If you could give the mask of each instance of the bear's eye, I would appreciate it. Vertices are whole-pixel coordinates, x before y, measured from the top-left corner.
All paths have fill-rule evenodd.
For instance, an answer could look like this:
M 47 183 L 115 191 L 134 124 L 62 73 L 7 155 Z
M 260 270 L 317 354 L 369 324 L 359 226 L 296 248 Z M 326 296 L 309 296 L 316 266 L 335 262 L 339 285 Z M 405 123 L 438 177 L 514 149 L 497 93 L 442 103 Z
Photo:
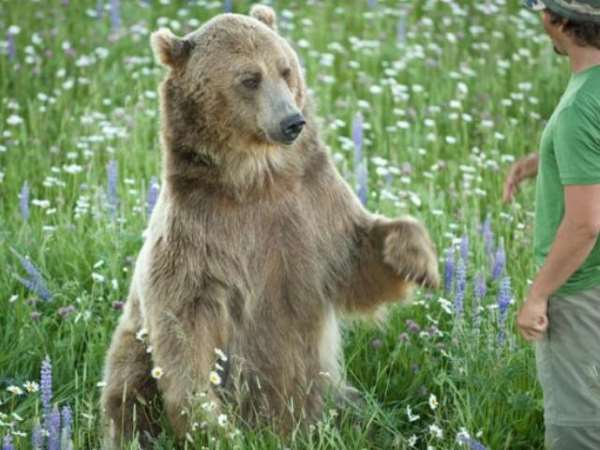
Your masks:
M 289 79 L 291 76 L 291 70 L 290 68 L 286 68 L 282 70 L 281 75 L 285 80 L 289 80 Z
M 257 89 L 259 87 L 261 80 L 261 74 L 257 73 L 250 76 L 248 76 L 242 80 L 242 84 L 247 88 L 253 90 Z

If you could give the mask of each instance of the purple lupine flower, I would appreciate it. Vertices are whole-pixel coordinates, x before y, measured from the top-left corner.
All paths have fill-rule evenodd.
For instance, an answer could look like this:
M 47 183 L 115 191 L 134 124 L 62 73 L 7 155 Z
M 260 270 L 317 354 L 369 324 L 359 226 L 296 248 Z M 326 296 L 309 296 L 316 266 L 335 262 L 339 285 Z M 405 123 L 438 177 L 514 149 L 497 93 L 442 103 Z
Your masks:
M 460 253 L 462 258 L 466 266 L 469 258 L 469 238 L 467 234 L 466 233 L 461 237 L 460 246 Z
M 448 296 L 452 290 L 454 270 L 454 249 L 450 248 L 446 250 L 446 255 L 444 275 L 444 291 Z
M 414 321 L 410 319 L 407 319 L 405 323 L 406 325 L 408 330 L 412 333 L 418 333 L 421 329 L 421 327 Z
M 3 441 L 2 450 L 14 450 L 14 447 L 12 443 L 12 438 L 10 434 L 8 434 L 4 436 Z
M 96 5 L 96 17 L 98 20 L 102 19 L 104 11 L 104 4 L 103 0 L 97 0 Z
M 60 428 L 61 424 L 61 416 L 57 406 L 52 409 L 47 425 L 48 441 L 47 450 L 61 450 L 61 438 L 60 434 L 61 430 Z
M 485 296 L 487 289 L 485 275 L 480 271 L 475 275 L 473 285 L 473 291 L 474 297 L 472 308 L 473 322 L 473 326 L 477 331 L 480 326 L 481 315 L 480 317 L 480 306 L 482 301 Z
M 363 132 L 364 124 L 362 115 L 359 111 L 353 120 L 352 131 L 352 137 L 354 144 L 354 166 L 357 189 L 357 194 L 363 205 L 366 205 L 368 197 L 368 171 L 367 162 L 363 156 Z
M 231 13 L 233 10 L 233 4 L 232 0 L 224 0 L 224 3 L 223 8 L 225 13 Z
M 482 226 L 481 232 L 483 236 L 485 252 L 488 257 L 492 256 L 494 245 L 494 236 L 491 224 L 491 216 L 488 214 Z
M 42 363 L 41 367 L 40 384 L 40 389 L 43 413 L 45 421 L 45 426 L 48 427 L 47 422 L 48 422 L 51 410 L 52 390 L 52 366 L 50 358 L 46 356 Z
M 110 211 L 115 216 L 119 203 L 117 187 L 118 183 L 118 163 L 114 160 L 110 160 L 107 166 L 107 199 Z
M 22 186 L 19 196 L 19 202 L 21 215 L 24 220 L 28 221 L 30 215 L 29 204 L 29 196 L 30 192 L 28 183 L 25 181 Z
M 492 271 L 492 278 L 495 280 L 499 279 L 504 273 L 506 264 L 506 258 L 503 241 L 501 239 L 495 254 L 493 266 Z
M 503 344 L 505 337 L 505 327 L 507 316 L 509 306 L 511 301 L 512 295 L 510 277 L 504 277 L 501 282 L 497 297 L 497 302 L 499 314 L 498 319 L 499 333 L 498 338 L 499 344 Z
M 120 4 L 120 0 L 110 0 L 110 12 L 111 30 L 115 35 L 120 31 L 121 27 L 121 19 Z
M 70 406 L 64 406 L 62 409 L 62 421 L 61 444 L 61 450 L 72 450 L 72 444 L 71 440 L 72 434 L 72 412 Z
M 466 286 L 466 269 L 464 261 L 461 256 L 458 261 L 456 269 L 456 284 L 454 300 L 454 307 L 456 316 L 459 317 L 462 315 L 464 307 L 464 301 Z
M 67 305 L 62 307 L 57 310 L 57 314 L 62 318 L 64 319 L 66 318 L 75 312 L 76 312 L 76 310 L 75 306 L 71 305 Z
M 32 280 L 28 279 L 15 275 L 15 279 L 21 283 L 25 288 L 34 293 L 38 296 L 45 301 L 50 301 L 52 298 L 52 293 L 48 290 L 46 286 Z
M 150 217 L 158 199 L 160 188 L 156 177 L 151 177 L 150 184 L 147 195 L 147 213 L 148 217 Z
M 366 206 L 368 199 L 368 172 L 367 163 L 365 159 L 358 165 L 356 174 L 357 186 L 357 194 L 362 204 Z
M 407 38 L 407 20 L 406 13 L 403 11 L 398 20 L 396 30 L 396 42 L 401 46 L 405 45 Z
M 52 295 L 48 289 L 45 281 L 40 271 L 35 267 L 31 261 L 21 256 L 13 249 L 10 250 L 17 256 L 22 266 L 28 274 L 29 278 L 23 278 L 15 274 L 15 278 L 28 289 L 35 293 L 44 301 L 49 301 L 52 299 Z
M 362 114 L 359 111 L 355 116 L 353 121 L 352 128 L 352 138 L 354 145 L 354 162 L 355 166 L 359 164 L 363 159 L 362 148 L 363 150 L 363 134 L 364 122 Z
M 457 437 L 457 441 L 461 444 L 468 446 L 469 449 L 474 450 L 487 450 L 487 449 L 482 443 L 471 437 L 467 435 L 461 434 Z
M 44 445 L 44 434 L 42 429 L 39 423 L 37 423 L 34 427 L 32 431 L 31 442 L 32 440 L 32 449 L 35 450 L 42 450 Z
M 9 60 L 14 60 L 16 57 L 16 51 L 15 36 L 10 30 L 7 35 L 7 52 Z

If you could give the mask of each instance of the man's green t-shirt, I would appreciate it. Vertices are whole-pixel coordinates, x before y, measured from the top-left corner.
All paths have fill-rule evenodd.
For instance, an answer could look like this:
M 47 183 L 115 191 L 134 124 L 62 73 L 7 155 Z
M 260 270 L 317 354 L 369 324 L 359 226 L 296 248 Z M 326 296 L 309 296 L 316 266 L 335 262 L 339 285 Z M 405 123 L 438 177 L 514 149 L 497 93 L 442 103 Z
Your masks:
M 567 88 L 542 134 L 540 150 L 540 157 L 536 190 L 535 226 L 534 237 L 536 266 L 541 267 L 549 253 L 565 211 L 564 185 L 581 185 L 600 184 L 600 66 L 594 66 L 572 76 Z M 600 285 L 600 240 L 598 240 L 590 255 L 580 267 L 556 293 L 561 294 L 569 294 Z

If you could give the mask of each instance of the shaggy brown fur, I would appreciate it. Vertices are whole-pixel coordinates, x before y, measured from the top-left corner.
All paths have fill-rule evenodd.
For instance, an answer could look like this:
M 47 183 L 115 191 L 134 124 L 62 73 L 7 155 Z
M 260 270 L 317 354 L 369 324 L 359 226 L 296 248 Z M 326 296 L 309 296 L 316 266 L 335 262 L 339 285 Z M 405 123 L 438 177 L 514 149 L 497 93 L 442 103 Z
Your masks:
M 371 313 L 384 303 L 405 298 L 412 284 L 435 286 L 439 282 L 434 248 L 424 227 L 411 217 L 393 220 L 368 214 L 338 173 L 319 138 L 296 54 L 275 31 L 275 13 L 268 7 L 254 7 L 252 17 L 228 14 L 217 17 L 181 40 L 164 29 L 153 34 L 152 43 L 159 60 L 171 69 L 161 88 L 163 157 L 163 186 L 134 273 L 128 302 L 108 352 L 102 403 L 107 425 L 107 446 L 117 446 L 136 431 L 155 433 L 152 406 L 158 396 L 176 433 L 181 436 L 188 430 L 189 417 L 181 413 L 192 406 L 193 395 L 203 392 L 215 403 L 217 414 L 224 397 L 237 406 L 240 415 L 250 423 L 267 420 L 284 433 L 299 421 L 318 419 L 327 392 L 348 397 L 342 371 L 338 316 L 349 312 Z M 277 132 L 282 115 L 301 112 L 307 125 L 291 145 L 278 144 Z M 218 390 L 208 382 L 217 362 L 216 347 L 229 355 L 221 373 L 224 385 Z M 145 327 L 151 354 L 135 335 Z M 156 383 L 149 374 L 153 367 L 160 367 L 165 373 Z

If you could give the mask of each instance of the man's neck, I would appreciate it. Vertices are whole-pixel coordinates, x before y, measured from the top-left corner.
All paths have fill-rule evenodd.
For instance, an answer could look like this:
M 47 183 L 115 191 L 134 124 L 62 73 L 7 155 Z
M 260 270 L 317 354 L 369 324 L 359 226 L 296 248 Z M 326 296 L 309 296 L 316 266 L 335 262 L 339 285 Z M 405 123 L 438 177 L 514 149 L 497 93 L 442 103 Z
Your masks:
M 581 72 L 589 68 L 600 64 L 600 49 L 593 47 L 582 47 L 574 45 L 569 49 L 568 54 L 570 59 L 571 69 L 574 74 Z

